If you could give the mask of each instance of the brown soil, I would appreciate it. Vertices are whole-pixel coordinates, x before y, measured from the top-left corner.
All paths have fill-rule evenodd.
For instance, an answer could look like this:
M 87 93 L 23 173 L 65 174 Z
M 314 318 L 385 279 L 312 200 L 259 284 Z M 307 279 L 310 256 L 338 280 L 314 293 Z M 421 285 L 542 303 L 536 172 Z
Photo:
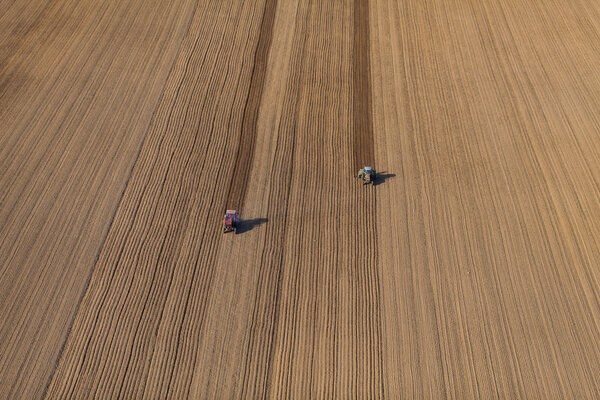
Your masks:
M 172 1 L 0 0 L 0 317 L 0 398 L 306 398 L 310 396 L 332 398 L 599 398 L 600 393 L 600 140 L 600 5 L 584 1 L 491 0 L 441 1 L 343 0 Z M 221 223 L 225 208 L 240 209 L 243 222 L 237 234 L 222 234 Z M 363 186 L 353 175 L 368 163 L 382 176 L 376 185 Z

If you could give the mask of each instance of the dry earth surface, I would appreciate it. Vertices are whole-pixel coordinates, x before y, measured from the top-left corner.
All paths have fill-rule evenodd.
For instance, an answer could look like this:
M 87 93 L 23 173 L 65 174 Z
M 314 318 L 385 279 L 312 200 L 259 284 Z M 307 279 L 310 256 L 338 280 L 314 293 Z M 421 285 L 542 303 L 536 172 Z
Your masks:
M 0 398 L 409 398 L 600 398 L 600 18 L 600 2 L 583 0 L 168 0 L 0 0 Z M 238 234 L 221 234 L 221 219 L 226 208 L 240 209 L 244 222 Z M 383 174 L 377 185 L 364 187 L 352 176 L 367 163 Z

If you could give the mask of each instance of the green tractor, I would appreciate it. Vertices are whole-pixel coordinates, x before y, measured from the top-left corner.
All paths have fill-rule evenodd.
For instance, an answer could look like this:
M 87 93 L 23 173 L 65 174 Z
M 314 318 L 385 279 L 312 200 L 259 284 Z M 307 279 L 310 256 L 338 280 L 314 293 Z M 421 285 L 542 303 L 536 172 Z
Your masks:
M 359 170 L 358 174 L 358 178 L 362 179 L 363 180 L 363 184 L 367 184 L 372 183 L 375 181 L 376 177 L 376 172 L 372 167 L 366 166 L 364 168 Z

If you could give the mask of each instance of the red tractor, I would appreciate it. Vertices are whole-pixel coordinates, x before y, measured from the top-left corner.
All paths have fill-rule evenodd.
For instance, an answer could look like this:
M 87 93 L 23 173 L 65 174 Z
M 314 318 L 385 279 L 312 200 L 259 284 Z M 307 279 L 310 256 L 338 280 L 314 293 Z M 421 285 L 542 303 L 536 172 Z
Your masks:
M 223 232 L 226 233 L 233 231 L 236 232 L 236 230 L 238 226 L 240 221 L 239 218 L 239 214 L 234 210 L 227 210 L 223 220 Z

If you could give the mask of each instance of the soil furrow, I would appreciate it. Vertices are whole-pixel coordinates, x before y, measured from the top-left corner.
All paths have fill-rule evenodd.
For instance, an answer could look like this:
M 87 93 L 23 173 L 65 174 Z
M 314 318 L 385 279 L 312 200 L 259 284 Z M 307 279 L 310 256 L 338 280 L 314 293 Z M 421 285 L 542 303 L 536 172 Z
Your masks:
M 143 0 L 0 0 L 0 316 L 0 398 L 597 398 L 600 394 L 597 372 L 600 366 L 600 171 L 600 7 L 597 2 L 556 0 L 424 0 L 206 0 L 147 1 Z M 222 233 L 223 211 L 232 208 L 240 210 L 242 221 L 236 233 Z M 374 166 L 379 174 L 375 185 L 364 185 L 355 176 L 363 166 Z

